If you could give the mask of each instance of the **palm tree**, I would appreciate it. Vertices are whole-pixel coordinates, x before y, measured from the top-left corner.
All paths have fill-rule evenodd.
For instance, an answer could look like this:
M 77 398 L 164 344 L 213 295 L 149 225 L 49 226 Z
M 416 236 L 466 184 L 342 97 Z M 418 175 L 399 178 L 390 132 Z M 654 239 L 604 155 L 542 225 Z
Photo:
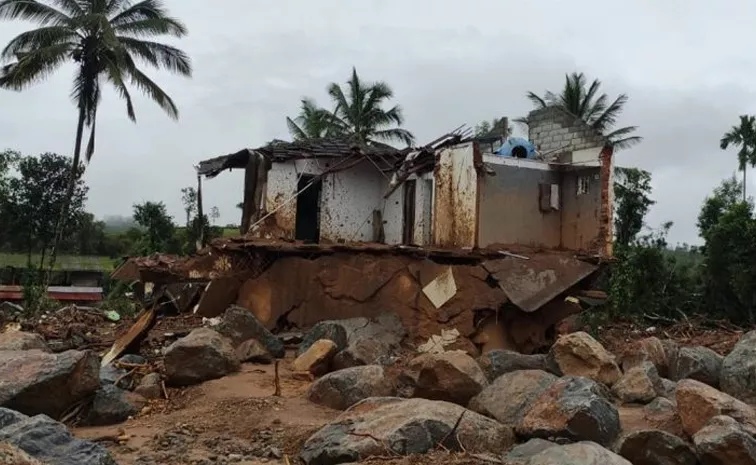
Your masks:
M 593 80 L 589 85 L 583 73 L 572 73 L 565 76 L 565 84 L 559 96 L 547 90 L 542 98 L 533 92 L 526 93 L 527 98 L 538 108 L 557 106 L 576 116 L 586 123 L 609 140 L 617 150 L 628 148 L 640 142 L 642 137 L 629 135 L 638 130 L 636 126 L 613 129 L 617 119 L 628 99 L 627 94 L 621 94 L 611 103 L 606 93 L 600 93 L 601 82 L 597 79 Z M 521 118 L 520 122 L 528 122 Z
M 401 126 L 404 121 L 401 107 L 397 105 L 387 110 L 382 108 L 383 102 L 393 97 L 393 91 L 385 82 L 366 83 L 361 81 L 354 67 L 352 76 L 346 84 L 348 88 L 346 93 L 338 83 L 332 83 L 327 89 L 336 107 L 333 113 L 337 130 L 343 133 L 355 137 L 359 142 L 373 144 L 382 141 L 390 142 L 395 141 L 411 145 L 415 137 L 407 130 L 397 127 L 389 127 L 394 125 Z
M 338 125 L 334 115 L 329 111 L 319 107 L 316 104 L 312 99 L 305 98 L 301 100 L 301 107 L 300 114 L 293 120 L 288 117 L 286 119 L 290 134 L 295 141 L 319 139 L 337 135 L 338 131 Z
M 730 131 L 724 134 L 720 142 L 721 149 L 725 150 L 731 145 L 739 147 L 738 156 L 739 169 L 743 172 L 743 201 L 746 202 L 746 175 L 747 165 L 756 166 L 756 117 L 748 115 L 740 115 L 740 125 L 731 127 Z
M 0 0 L 0 19 L 16 19 L 33 21 L 41 27 L 23 33 L 12 39 L 0 54 L 0 61 L 9 63 L 0 68 L 0 87 L 20 91 L 44 79 L 66 62 L 74 62 L 75 71 L 71 96 L 78 109 L 78 120 L 72 165 L 69 178 L 67 199 L 71 198 L 80 162 L 84 127 L 91 129 L 85 155 L 88 162 L 94 151 L 96 113 L 101 99 L 101 85 L 106 82 L 111 84 L 125 101 L 127 114 L 132 121 L 137 121 L 127 81 L 152 99 L 172 118 L 178 118 L 178 111 L 172 99 L 138 67 L 137 61 L 185 76 L 191 76 L 191 64 L 186 54 L 177 48 L 148 39 L 165 35 L 181 37 L 188 31 L 181 22 L 169 16 L 161 0 L 142 0 L 135 3 L 130 0 Z M 58 233 L 52 247 L 51 268 L 55 261 L 55 249 L 60 237 L 69 205 L 64 202 L 57 228 Z

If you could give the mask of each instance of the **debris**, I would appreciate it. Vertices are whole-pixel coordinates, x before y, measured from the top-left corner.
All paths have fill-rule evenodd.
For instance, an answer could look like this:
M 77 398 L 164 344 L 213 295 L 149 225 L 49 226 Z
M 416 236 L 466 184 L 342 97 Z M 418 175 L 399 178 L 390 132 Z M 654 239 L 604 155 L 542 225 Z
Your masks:
M 119 313 L 113 310 L 108 311 L 104 312 L 105 317 L 109 320 L 113 322 L 117 322 L 120 321 L 121 317 Z
M 292 363 L 292 371 L 309 372 L 316 376 L 321 375 L 327 372 L 329 363 L 337 351 L 336 345 L 333 341 L 326 339 L 322 339 L 317 341 L 306 351 L 297 357 Z
M 454 296 L 457 292 L 457 288 L 453 273 L 452 268 L 448 267 L 446 271 L 438 276 L 422 289 L 423 292 L 429 299 L 436 309 L 440 308 Z
M 441 335 L 432 335 L 427 342 L 421 345 L 417 349 L 419 353 L 426 353 L 437 354 L 445 352 L 445 347 L 454 344 L 460 336 L 459 332 L 456 328 L 449 330 L 442 330 Z
M 119 357 L 130 346 L 143 338 L 155 323 L 156 313 L 155 306 L 147 310 L 143 310 L 132 327 L 124 334 L 118 338 L 109 351 L 102 359 L 101 366 L 105 366 L 111 363 Z

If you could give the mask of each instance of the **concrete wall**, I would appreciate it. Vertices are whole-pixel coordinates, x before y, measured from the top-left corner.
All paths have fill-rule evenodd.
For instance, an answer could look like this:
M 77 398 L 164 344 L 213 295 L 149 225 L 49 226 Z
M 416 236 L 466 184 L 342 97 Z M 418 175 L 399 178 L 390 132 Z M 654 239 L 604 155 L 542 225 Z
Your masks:
M 562 173 L 562 201 L 561 226 L 562 246 L 567 249 L 578 250 L 596 250 L 599 245 L 601 230 L 600 226 L 601 216 L 602 185 L 601 180 L 601 169 L 597 167 L 584 168 L 566 171 Z
M 480 207 L 478 219 L 478 240 L 480 248 L 496 244 L 502 245 L 515 244 L 556 248 L 560 246 L 561 238 L 561 213 L 559 210 L 543 212 L 540 207 L 540 184 L 560 184 L 560 173 L 551 169 L 548 164 L 538 161 L 490 156 L 484 156 L 484 160 L 497 175 L 486 175 L 482 177 L 480 195 Z
M 550 107 L 533 111 L 528 116 L 529 139 L 536 145 L 537 150 L 541 153 L 551 152 L 558 153 L 562 151 L 569 152 L 577 151 L 594 147 L 601 147 L 605 144 L 603 138 L 581 120 L 555 107 Z
M 475 247 L 477 240 L 477 220 L 478 175 L 475 166 L 475 160 L 476 156 L 474 143 L 469 142 L 457 146 L 445 148 L 438 152 L 436 159 L 434 186 L 433 229 L 433 244 L 440 247 L 452 248 Z

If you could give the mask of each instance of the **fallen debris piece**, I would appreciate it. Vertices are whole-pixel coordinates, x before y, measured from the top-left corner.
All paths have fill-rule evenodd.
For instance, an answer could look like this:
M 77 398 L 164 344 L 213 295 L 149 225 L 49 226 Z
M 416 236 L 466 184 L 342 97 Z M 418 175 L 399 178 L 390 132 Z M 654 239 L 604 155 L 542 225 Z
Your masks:
M 448 267 L 446 271 L 441 274 L 423 288 L 423 292 L 429 299 L 436 309 L 440 308 L 453 297 L 457 292 L 457 288 L 453 273 L 452 268 Z
M 454 344 L 460 336 L 459 332 L 456 328 L 449 330 L 442 330 L 441 335 L 432 335 L 427 342 L 421 345 L 417 349 L 419 353 L 426 353 L 437 354 L 445 352 L 445 347 Z
M 137 341 L 144 337 L 154 324 L 156 316 L 156 311 L 154 307 L 147 310 L 143 310 L 138 317 L 136 321 L 129 330 L 118 338 L 109 351 L 102 359 L 101 366 L 105 366 L 111 363 L 123 354 L 126 349 Z
M 326 339 L 320 339 L 310 346 L 308 350 L 297 357 L 292 363 L 292 370 L 295 371 L 312 373 L 313 375 L 318 376 L 325 374 L 328 370 L 328 366 L 331 360 L 337 351 L 337 346 L 333 341 Z

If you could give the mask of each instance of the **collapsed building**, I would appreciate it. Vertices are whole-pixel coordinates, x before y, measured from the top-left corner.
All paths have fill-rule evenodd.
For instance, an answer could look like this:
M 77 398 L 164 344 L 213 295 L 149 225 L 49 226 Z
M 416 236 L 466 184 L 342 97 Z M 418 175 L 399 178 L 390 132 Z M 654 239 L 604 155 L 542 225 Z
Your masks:
M 249 310 L 268 330 L 307 328 L 322 320 L 374 316 L 391 310 L 399 316 L 416 343 L 452 328 L 484 350 L 502 347 L 529 353 L 550 345 L 556 323 L 605 297 L 594 286 L 599 272 L 612 255 L 613 150 L 604 138 L 581 120 L 555 107 L 530 113 L 528 139 L 523 142 L 508 137 L 476 138 L 459 129 L 421 147 L 403 149 L 361 145 L 345 140 L 317 140 L 291 143 L 279 142 L 199 162 L 198 175 L 209 180 L 230 169 L 245 169 L 241 236 L 216 240 L 193 256 L 181 258 L 163 256 L 132 258 L 113 273 L 115 279 L 138 281 L 160 289 L 162 302 L 212 319 L 234 303 Z M 141 317 L 133 334 L 150 325 L 156 307 Z

